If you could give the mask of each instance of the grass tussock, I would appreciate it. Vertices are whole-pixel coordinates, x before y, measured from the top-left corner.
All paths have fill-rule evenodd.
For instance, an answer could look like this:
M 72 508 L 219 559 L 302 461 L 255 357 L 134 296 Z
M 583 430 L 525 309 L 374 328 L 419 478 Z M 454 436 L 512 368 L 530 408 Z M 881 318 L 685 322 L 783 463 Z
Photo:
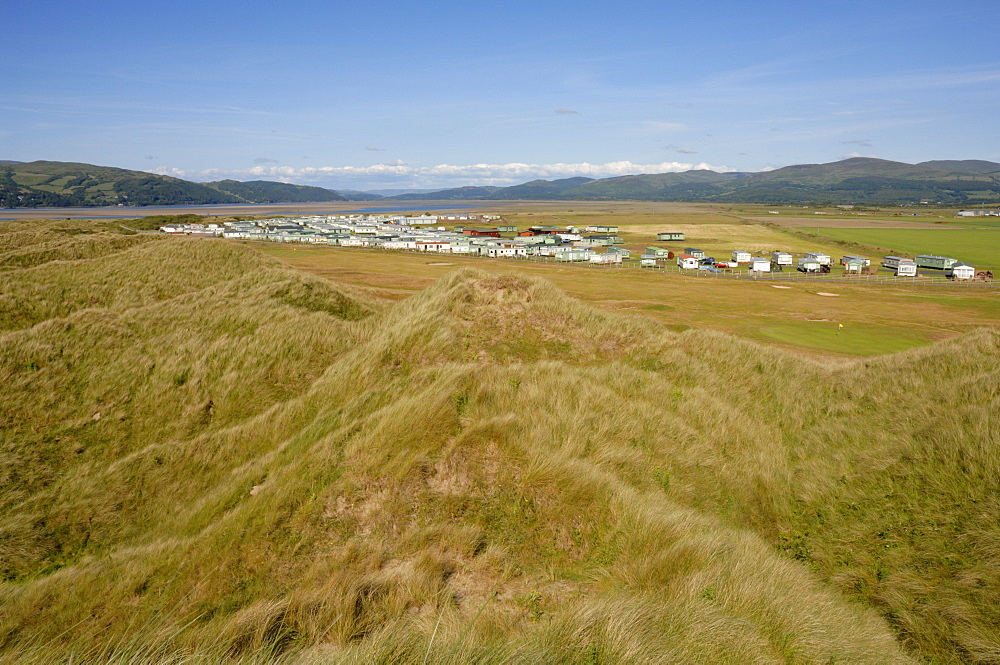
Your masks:
M 809 361 L 719 334 L 665 331 L 650 320 L 605 314 L 566 297 L 544 281 L 462 270 L 400 303 L 377 303 L 358 291 L 293 272 L 241 245 L 171 239 L 119 247 L 116 251 L 11 267 L 5 280 L 0 393 L 0 662 L 610 662 L 995 662 L 1000 617 L 997 432 L 1000 334 L 987 330 L 903 354 L 852 361 Z

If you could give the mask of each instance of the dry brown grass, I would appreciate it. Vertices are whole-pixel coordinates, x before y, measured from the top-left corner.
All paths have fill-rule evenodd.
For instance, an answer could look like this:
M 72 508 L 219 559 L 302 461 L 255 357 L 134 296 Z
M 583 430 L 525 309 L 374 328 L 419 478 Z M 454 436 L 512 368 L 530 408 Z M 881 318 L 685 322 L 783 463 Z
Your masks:
M 292 271 L 246 246 L 170 239 L 71 263 L 74 281 L 59 263 L 11 271 L 17 308 L 53 282 L 99 298 L 88 308 L 52 304 L 48 317 L 2 334 L 0 548 L 5 580 L 0 586 L 0 660 L 5 662 L 118 661 L 485 662 L 902 662 L 921 660 L 990 662 L 997 633 L 997 481 L 998 333 L 987 330 L 899 355 L 863 360 L 806 360 L 719 333 L 666 331 L 652 319 L 597 311 L 538 279 L 455 270 L 401 303 L 376 302 L 366 292 Z M 109 275 L 145 284 L 142 296 L 113 287 Z M 159 279 L 176 288 L 149 296 Z

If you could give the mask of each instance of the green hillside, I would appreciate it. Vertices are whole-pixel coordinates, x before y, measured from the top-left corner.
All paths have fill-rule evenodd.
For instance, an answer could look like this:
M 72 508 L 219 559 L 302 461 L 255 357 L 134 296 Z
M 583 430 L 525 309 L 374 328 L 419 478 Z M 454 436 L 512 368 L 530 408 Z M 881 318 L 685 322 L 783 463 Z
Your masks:
M 924 166 L 958 172 L 989 173 L 1000 173 L 1000 163 L 982 160 L 935 160 L 919 163 L 918 166 Z
M 411 193 L 388 197 L 386 198 L 402 200 L 427 200 L 431 201 L 440 200 L 477 200 L 492 199 L 494 194 L 500 192 L 505 188 L 489 186 L 480 187 L 478 186 L 467 186 L 456 188 L 427 192 Z
M 585 200 L 600 199 L 661 200 L 676 200 L 695 201 L 714 194 L 726 183 L 734 179 L 733 175 L 704 170 L 694 170 L 680 173 L 654 174 L 618 177 L 593 181 L 569 191 L 565 192 L 565 197 Z
M 241 182 L 233 180 L 223 180 L 223 181 L 204 183 L 208 186 L 237 197 L 243 201 L 255 203 L 312 202 L 337 201 L 345 201 L 345 197 L 333 191 L 323 188 L 268 181 L 255 181 Z
M 0 662 L 605 663 L 648 662 L 940 663 L 995 662 L 1000 624 L 1000 473 L 995 452 L 1000 441 L 1000 333 L 992 329 L 894 355 L 820 362 L 703 329 L 673 333 L 651 319 L 609 314 L 568 298 L 543 280 L 459 270 L 401 302 L 377 300 L 366 290 L 299 273 L 241 243 L 113 232 L 113 224 L 0 222 L 0 373 Z
M 417 195 L 400 195 L 396 199 L 471 199 L 610 200 L 685 201 L 757 203 L 832 203 L 911 204 L 925 202 L 953 205 L 1000 202 L 1000 172 L 985 172 L 990 162 L 936 162 L 941 166 L 915 165 L 870 158 L 853 158 L 834 163 L 791 166 L 769 172 L 732 174 L 709 171 L 634 175 L 592 180 L 566 189 L 539 181 L 507 188 L 484 188 L 468 187 Z
M 508 187 L 473 186 L 392 196 L 396 200 L 623 200 L 746 203 L 852 203 L 893 205 L 925 202 L 947 205 L 997 204 L 1000 200 L 1000 170 L 989 171 L 995 163 L 975 160 L 930 162 L 915 165 L 870 158 L 855 158 L 827 164 L 797 165 L 762 173 L 720 173 L 703 170 L 674 173 L 633 175 L 594 180 L 580 177 L 550 181 L 538 180 Z M 85 164 L 42 162 L 0 164 L 0 208 L 113 205 L 129 206 L 231 203 L 317 202 L 346 200 L 340 193 L 324 188 L 265 181 L 241 182 L 230 180 L 201 184 L 148 173 Z M 379 197 L 365 195 L 351 198 L 367 200 Z
M 592 179 L 584 177 L 577 177 L 551 181 L 541 180 L 536 180 L 519 185 L 504 188 L 493 193 L 494 197 L 517 200 L 543 199 L 563 196 L 568 191 L 592 181 Z
M 346 200 L 341 195 L 326 189 L 266 181 L 240 182 L 229 180 L 204 184 L 143 172 L 78 163 L 38 161 L 0 165 L 0 207 L 12 208 L 27 207 L 54 207 L 125 205 L 129 206 L 293 202 Z
M 238 198 L 203 185 L 165 176 L 129 170 L 78 163 L 38 161 L 0 167 L 0 206 L 9 208 L 24 207 L 126 205 L 133 206 L 187 204 L 236 203 Z

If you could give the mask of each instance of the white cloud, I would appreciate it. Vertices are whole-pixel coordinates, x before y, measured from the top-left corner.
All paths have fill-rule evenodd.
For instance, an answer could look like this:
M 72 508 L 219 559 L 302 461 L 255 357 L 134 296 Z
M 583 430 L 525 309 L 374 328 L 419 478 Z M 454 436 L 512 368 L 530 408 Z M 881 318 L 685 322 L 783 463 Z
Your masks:
M 654 133 L 682 131 L 686 129 L 686 125 L 678 122 L 662 121 L 644 121 L 641 125 L 641 130 L 645 132 Z
M 734 168 L 701 163 L 668 162 L 641 164 L 626 160 L 596 164 L 587 162 L 540 164 L 516 163 L 496 164 L 484 163 L 464 165 L 441 164 L 432 166 L 412 166 L 398 160 L 394 162 L 363 166 L 316 166 L 298 167 L 274 165 L 257 165 L 249 168 L 234 170 L 222 169 L 188 170 L 164 166 L 154 169 L 155 173 L 198 181 L 226 179 L 265 179 L 302 184 L 316 184 L 336 188 L 374 187 L 390 184 L 412 187 L 452 187 L 476 184 L 502 186 L 516 184 L 537 178 L 552 179 L 582 176 L 598 178 L 640 174 L 679 172 L 697 169 L 731 172 Z

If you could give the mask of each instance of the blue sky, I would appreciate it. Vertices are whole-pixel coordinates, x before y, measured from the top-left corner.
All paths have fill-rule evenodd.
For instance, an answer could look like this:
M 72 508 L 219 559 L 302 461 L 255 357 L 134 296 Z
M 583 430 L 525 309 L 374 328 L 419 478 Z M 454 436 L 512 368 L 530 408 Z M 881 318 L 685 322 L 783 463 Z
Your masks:
M 703 168 L 750 171 L 864 155 L 912 163 L 933 159 L 1000 159 L 1000 55 L 992 35 L 1000 21 L 1000 1 L 773 2 L 450 2 L 257 2 L 86 3 L 43 1 L 13 4 L 4 11 L 6 66 L 0 70 L 0 159 L 77 161 L 170 174 L 193 180 L 264 179 L 356 189 L 502 184 L 583 175 L 594 177 Z

